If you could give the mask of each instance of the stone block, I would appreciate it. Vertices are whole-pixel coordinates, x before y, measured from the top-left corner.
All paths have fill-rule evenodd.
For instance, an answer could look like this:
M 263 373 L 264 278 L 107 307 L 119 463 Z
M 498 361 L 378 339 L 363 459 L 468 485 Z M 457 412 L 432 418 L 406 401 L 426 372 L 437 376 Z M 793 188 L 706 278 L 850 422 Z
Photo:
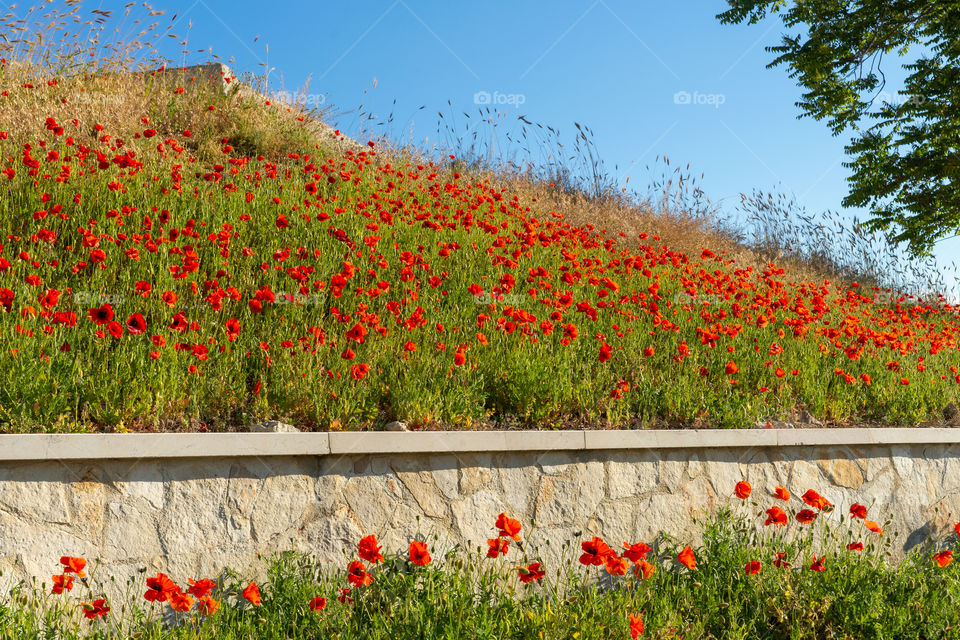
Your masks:
M 350 510 L 363 530 L 368 533 L 382 533 L 385 529 L 385 525 L 391 521 L 394 511 L 401 500 L 391 483 L 397 484 L 396 478 L 386 478 L 372 475 L 353 477 L 347 480 L 344 486 L 343 493 Z

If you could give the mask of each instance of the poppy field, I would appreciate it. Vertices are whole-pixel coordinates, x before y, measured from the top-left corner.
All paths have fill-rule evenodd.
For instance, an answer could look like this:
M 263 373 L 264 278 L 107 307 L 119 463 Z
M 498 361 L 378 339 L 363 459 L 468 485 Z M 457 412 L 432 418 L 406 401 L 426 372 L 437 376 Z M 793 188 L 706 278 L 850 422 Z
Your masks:
M 746 427 L 794 419 L 805 411 L 829 425 L 937 423 L 960 396 L 960 309 L 941 296 L 910 294 L 837 278 L 812 279 L 792 264 L 748 265 L 715 245 L 676 250 L 653 231 L 612 231 L 590 221 L 573 224 L 553 194 L 563 186 L 542 179 L 519 190 L 509 176 L 450 156 L 436 157 L 373 143 L 344 146 L 339 131 L 321 136 L 307 127 L 312 114 L 260 97 L 212 89 L 201 79 L 170 75 L 161 63 L 141 76 L 97 75 L 99 51 L 82 38 L 63 45 L 67 60 L 42 63 L 22 52 L 0 58 L 0 432 L 222 431 L 277 418 L 305 430 L 375 429 L 399 419 L 414 429 Z M 72 49 L 89 54 L 92 62 L 77 66 Z
M 0 637 L 21 638 L 338 638 L 690 638 L 925 638 L 960 638 L 960 574 L 953 558 L 960 527 L 922 542 L 897 564 L 888 557 L 897 535 L 872 519 L 865 504 L 838 506 L 811 488 L 798 498 L 780 486 L 760 497 L 746 481 L 740 481 L 730 499 L 734 502 L 702 522 L 702 543 L 695 548 L 677 543 L 664 533 L 650 541 L 608 541 L 596 536 L 565 542 L 557 554 L 527 543 L 527 526 L 502 512 L 492 524 L 485 548 L 438 550 L 430 547 L 437 540 L 415 539 L 404 549 L 391 552 L 381 547 L 375 534 L 365 535 L 339 560 L 287 553 L 273 557 L 266 580 L 251 581 L 229 571 L 216 580 L 187 578 L 182 584 L 162 572 L 129 581 L 127 602 L 108 601 L 87 559 L 64 556 L 49 582 L 22 584 L 0 600 Z
M 543 210 L 491 182 L 458 171 L 455 158 L 437 165 L 395 154 L 383 159 L 373 146 L 335 156 L 295 154 L 277 160 L 241 155 L 223 138 L 218 161 L 207 165 L 189 152 L 192 131 L 160 132 L 161 124 L 144 116 L 137 131 L 112 131 L 96 122 L 45 118 L 43 135 L 25 142 L 9 129 L 0 131 L 0 235 L 0 428 L 9 431 L 64 430 L 223 430 L 274 417 L 307 429 L 368 429 L 398 418 L 418 427 L 479 428 L 504 423 L 529 427 L 682 425 L 737 428 L 806 411 L 826 421 L 912 424 L 936 418 L 960 388 L 957 307 L 838 282 L 798 282 L 774 263 L 758 272 L 705 248 L 688 256 L 645 236 L 633 247 L 600 229 L 566 224 L 562 211 Z M 56 91 L 46 84 L 21 91 Z

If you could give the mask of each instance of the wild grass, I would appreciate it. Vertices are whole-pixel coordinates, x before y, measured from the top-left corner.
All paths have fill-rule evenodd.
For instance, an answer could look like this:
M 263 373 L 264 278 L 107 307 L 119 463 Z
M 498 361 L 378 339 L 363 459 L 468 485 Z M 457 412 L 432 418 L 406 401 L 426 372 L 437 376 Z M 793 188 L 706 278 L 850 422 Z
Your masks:
M 804 240 L 809 218 L 780 201 L 745 198 L 749 232 L 724 219 L 687 168 L 666 166 L 642 199 L 613 186 L 585 126 L 579 126 L 573 153 L 561 152 L 556 131 L 523 121 L 524 150 L 543 156 L 539 165 L 473 141 L 488 139 L 452 123 L 444 135 L 455 148 L 418 149 L 396 144 L 345 145 L 302 104 L 275 104 L 261 92 L 161 70 L 146 44 L 128 47 L 99 64 L 97 41 L 86 49 L 66 37 L 65 53 L 24 35 L 0 65 L 0 189 L 0 310 L 0 429 L 14 432 L 113 430 L 224 430 L 275 417 L 308 429 L 371 429 L 398 418 L 416 428 L 749 427 L 810 412 L 833 425 L 942 423 L 944 407 L 958 398 L 960 313 L 931 292 L 941 283 L 923 265 L 896 270 L 883 257 L 857 258 L 886 248 L 884 241 L 825 228 Z M 51 33 L 78 20 L 75 3 L 66 16 L 48 15 Z

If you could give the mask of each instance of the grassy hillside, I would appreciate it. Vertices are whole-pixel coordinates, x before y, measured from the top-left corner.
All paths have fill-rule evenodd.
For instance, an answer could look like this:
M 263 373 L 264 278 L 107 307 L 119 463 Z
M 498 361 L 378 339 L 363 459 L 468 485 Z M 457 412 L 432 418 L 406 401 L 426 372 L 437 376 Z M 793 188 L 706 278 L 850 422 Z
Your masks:
M 903 424 L 940 420 L 943 407 L 960 393 L 958 309 L 841 280 L 818 262 L 778 262 L 702 219 L 674 211 L 664 216 L 609 195 L 591 197 L 561 185 L 448 158 L 436 163 L 410 152 L 343 149 L 332 135 L 318 139 L 309 112 L 197 84 L 164 82 L 164 73 L 134 75 L 53 71 L 28 59 L 0 62 L 0 430 L 183 429 L 222 430 L 276 417 L 309 429 L 365 429 L 399 418 L 416 427 L 741 427 L 797 415 L 803 409 L 834 425 L 863 421 Z

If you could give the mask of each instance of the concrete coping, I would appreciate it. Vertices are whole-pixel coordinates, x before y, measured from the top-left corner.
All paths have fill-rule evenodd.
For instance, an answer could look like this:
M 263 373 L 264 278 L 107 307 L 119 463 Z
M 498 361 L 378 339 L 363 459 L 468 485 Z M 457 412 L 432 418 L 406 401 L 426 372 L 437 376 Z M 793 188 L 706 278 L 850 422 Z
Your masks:
M 525 451 L 775 447 L 883 445 L 888 444 L 960 444 L 960 429 L 940 428 L 821 428 L 814 429 L 675 430 L 543 431 L 438 431 L 416 432 L 186 433 L 130 434 L 0 434 L 0 461 L 131 459 L 155 458 L 310 456 L 408 453 L 504 452 Z

